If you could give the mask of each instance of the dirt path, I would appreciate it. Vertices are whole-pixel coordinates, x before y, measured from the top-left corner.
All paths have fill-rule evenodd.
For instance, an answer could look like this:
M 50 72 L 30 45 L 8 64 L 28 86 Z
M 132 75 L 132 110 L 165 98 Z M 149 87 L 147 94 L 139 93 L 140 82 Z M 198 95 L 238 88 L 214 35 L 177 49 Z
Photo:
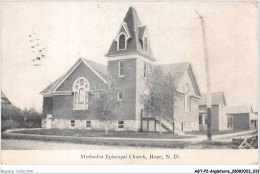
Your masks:
M 219 135 L 215 135 L 213 136 L 213 140 L 219 140 L 232 141 L 232 138 L 239 136 L 243 137 L 242 136 L 246 137 L 251 134 L 255 132 L 257 133 L 257 130 L 248 130 L 246 131 L 234 133 L 225 134 Z

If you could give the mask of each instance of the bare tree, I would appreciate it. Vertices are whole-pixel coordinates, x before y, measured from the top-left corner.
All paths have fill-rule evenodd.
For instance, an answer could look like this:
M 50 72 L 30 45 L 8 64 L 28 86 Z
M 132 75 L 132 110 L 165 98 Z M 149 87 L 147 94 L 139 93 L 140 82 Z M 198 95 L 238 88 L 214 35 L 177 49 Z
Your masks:
M 141 95 L 141 103 L 143 104 L 144 108 L 144 112 L 150 116 L 155 117 L 155 118 L 159 116 L 159 122 L 160 126 L 159 129 L 159 133 L 161 133 L 161 129 L 162 119 L 163 117 L 168 118 L 172 118 L 173 120 L 174 114 L 174 97 L 176 89 L 174 84 L 174 80 L 173 76 L 169 73 L 165 75 L 161 69 L 157 67 L 151 69 L 152 71 L 149 75 L 146 82 L 146 86 L 148 90 L 148 94 Z

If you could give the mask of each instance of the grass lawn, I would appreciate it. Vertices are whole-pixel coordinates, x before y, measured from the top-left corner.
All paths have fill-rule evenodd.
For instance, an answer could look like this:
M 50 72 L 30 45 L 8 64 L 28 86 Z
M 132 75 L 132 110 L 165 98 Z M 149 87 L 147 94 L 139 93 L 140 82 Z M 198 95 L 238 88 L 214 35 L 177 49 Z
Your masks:
M 235 133 L 245 131 L 243 130 L 224 130 L 220 131 L 212 131 L 212 135 L 219 135 L 224 134 Z M 194 131 L 190 132 L 185 132 L 185 134 L 190 135 L 207 135 L 207 131 Z
M 115 146 L 124 146 L 147 147 L 167 148 L 180 149 L 237 149 L 240 144 L 239 142 L 206 141 L 197 142 L 193 142 L 181 141 L 185 138 L 193 138 L 199 132 L 186 136 L 176 135 L 168 133 L 162 133 L 162 134 L 151 132 L 135 132 L 127 131 L 129 132 L 121 131 L 110 131 L 107 136 L 104 131 L 77 129 L 41 129 L 39 130 L 31 130 L 15 131 L 11 133 L 2 133 L 2 139 L 13 139 L 43 141 L 47 141 L 65 143 L 88 144 L 102 145 Z M 113 137 L 140 138 L 143 140 L 139 140 L 133 139 L 132 140 L 126 139 L 98 139 L 86 138 L 88 137 Z M 40 136 L 31 136 L 25 134 L 42 135 L 59 135 L 62 137 Z M 160 139 L 178 139 L 178 141 L 160 141 Z M 234 131 L 221 131 L 222 134 L 236 132 Z M 158 138 L 158 141 L 152 141 L 145 138 Z M 18 135 L 13 133 L 17 133 L 19 133 Z M 69 135 L 71 137 L 65 137 Z M 80 137 L 86 137 L 84 138 L 78 138 Z
M 236 142 L 229 142 L 213 141 L 202 141 L 197 143 L 191 144 L 187 147 L 190 149 L 237 149 L 240 144 Z
M 12 133 L 30 134 L 49 135 L 71 136 L 80 137 L 113 137 L 132 138 L 149 138 L 168 139 L 179 139 L 188 138 L 192 138 L 195 137 L 191 135 L 189 136 L 176 135 L 171 133 L 163 133 L 161 134 L 153 132 L 143 132 L 123 131 L 109 131 L 108 135 L 106 135 L 104 131 L 93 130 L 77 129 L 41 129 L 39 130 L 31 130 L 15 131 Z
M 90 139 L 86 138 L 70 137 L 44 137 L 36 136 L 20 135 L 9 133 L 8 134 L 4 133 L 3 135 L 2 133 L 2 139 L 6 139 L 25 140 L 30 140 L 48 142 L 68 143 L 83 144 L 103 145 L 114 146 L 124 146 L 145 147 L 167 148 L 176 149 L 235 149 L 240 145 L 234 142 L 222 142 L 214 141 L 210 142 L 206 141 L 198 142 L 194 143 L 190 142 L 179 141 L 171 142 L 173 141 L 157 141 L 141 140 L 143 141 L 137 140 L 133 140 L 111 139 Z

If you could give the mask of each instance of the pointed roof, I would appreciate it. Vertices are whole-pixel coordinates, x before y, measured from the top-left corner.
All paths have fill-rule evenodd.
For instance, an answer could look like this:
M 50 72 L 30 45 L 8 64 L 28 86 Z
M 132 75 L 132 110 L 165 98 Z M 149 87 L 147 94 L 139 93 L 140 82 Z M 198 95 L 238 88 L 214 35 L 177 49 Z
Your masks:
M 192 81 L 195 88 L 196 94 L 199 96 L 201 96 L 198 84 L 197 83 L 195 76 L 193 72 L 193 70 L 190 62 L 179 62 L 181 63 L 164 64 L 157 65 L 157 67 L 160 67 L 165 74 L 169 73 L 173 76 L 174 82 L 174 83 L 176 86 L 177 87 L 181 80 L 185 72 L 186 72 L 189 68 Z
M 80 64 L 82 62 L 92 70 L 102 81 L 106 82 L 107 71 L 107 67 L 106 66 L 95 62 L 87 59 L 81 58 L 73 65 L 73 67 L 72 68 L 52 83 L 46 87 L 43 91 L 40 92 L 40 94 L 50 94 L 63 83 L 66 78 L 67 80 L 67 78 Z
M 1 91 L 1 104 L 11 104 L 11 103 L 4 93 Z
M 150 44 L 148 44 L 148 50 L 147 52 L 143 50 L 142 45 L 142 38 L 139 36 L 142 36 L 147 28 L 148 27 L 141 26 L 141 24 L 140 20 L 136 11 L 133 7 L 130 7 L 123 21 L 126 25 L 129 32 L 130 32 L 131 38 L 128 38 L 127 43 L 127 49 L 125 50 L 117 50 L 117 41 L 115 40 L 113 40 L 109 50 L 106 55 L 107 57 L 111 57 L 123 55 L 132 54 L 138 54 L 143 56 L 147 58 L 148 59 L 155 61 L 153 54 L 150 47 Z M 141 31 L 141 35 L 139 34 Z
M 50 93 L 50 91 L 57 83 L 57 82 L 61 81 L 60 80 L 63 76 L 63 75 L 56 80 L 48 85 L 45 89 L 40 92 L 40 94 L 45 94 Z
M 183 62 L 179 63 L 165 64 L 156 65 L 160 67 L 165 74 L 169 73 L 173 76 L 174 80 L 174 83 L 177 84 L 179 83 L 183 75 L 188 67 L 190 63 L 188 62 Z
M 107 66 L 103 65 L 87 59 L 84 58 L 80 58 L 82 59 L 84 63 L 86 63 L 92 67 L 103 79 L 107 79 Z
M 225 97 L 224 92 L 215 92 L 211 93 L 211 101 L 212 105 L 220 105 L 222 102 L 226 107 L 226 101 Z M 207 105 L 207 95 L 206 93 L 202 93 L 202 100 L 199 101 L 199 105 Z

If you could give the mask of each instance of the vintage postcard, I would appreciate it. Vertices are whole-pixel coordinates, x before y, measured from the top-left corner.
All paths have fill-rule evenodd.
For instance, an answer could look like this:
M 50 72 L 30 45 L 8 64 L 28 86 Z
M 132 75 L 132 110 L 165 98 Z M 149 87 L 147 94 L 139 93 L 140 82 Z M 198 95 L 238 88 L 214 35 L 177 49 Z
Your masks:
M 2 68 L 1 109 L 1 142 L 2 164 L 240 164 L 258 164 L 258 2 L 251 1 L 213 2 L 201 1 L 177 2 L 2 2 L 2 43 L 1 64 Z

